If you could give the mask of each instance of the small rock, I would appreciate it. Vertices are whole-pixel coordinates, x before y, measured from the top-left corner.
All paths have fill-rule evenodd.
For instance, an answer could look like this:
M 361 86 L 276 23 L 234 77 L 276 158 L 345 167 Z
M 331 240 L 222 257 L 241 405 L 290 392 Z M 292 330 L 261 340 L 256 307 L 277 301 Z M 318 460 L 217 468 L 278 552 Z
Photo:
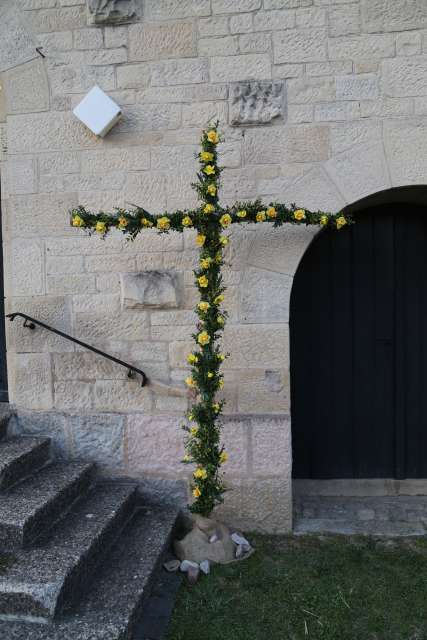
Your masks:
M 205 560 L 200 563 L 200 569 L 205 575 L 209 575 L 210 571 L 210 565 L 209 560 Z
M 183 560 L 180 564 L 180 571 L 184 573 L 188 572 L 190 568 L 199 568 L 198 564 L 195 562 L 194 562 L 187 560 Z
M 86 516 L 86 518 L 91 519 L 95 516 L 94 515 L 93 513 L 87 513 Z
M 173 572 L 177 571 L 180 567 L 181 563 L 178 559 L 172 559 L 165 562 L 164 562 L 163 566 L 165 570 L 169 572 Z
M 190 565 L 187 571 L 187 579 L 189 584 L 192 585 L 196 584 L 198 580 L 200 571 L 198 565 L 194 566 Z
M 245 545 L 249 547 L 250 547 L 250 543 L 242 536 L 237 533 L 233 533 L 231 536 L 231 537 L 233 541 L 236 545 Z
M 217 542 L 218 540 L 218 536 L 215 532 L 209 539 L 209 543 L 211 544 Z

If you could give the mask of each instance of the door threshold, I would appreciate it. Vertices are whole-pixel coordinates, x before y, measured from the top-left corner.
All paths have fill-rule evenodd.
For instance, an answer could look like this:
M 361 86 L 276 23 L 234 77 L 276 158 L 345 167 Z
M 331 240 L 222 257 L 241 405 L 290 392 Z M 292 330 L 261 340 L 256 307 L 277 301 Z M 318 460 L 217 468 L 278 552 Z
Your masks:
M 293 480 L 293 493 L 294 497 L 303 496 L 394 496 L 403 495 L 410 496 L 427 496 L 427 479 L 408 479 L 400 480 L 387 478 L 385 479 L 343 479 L 311 480 L 297 479 Z

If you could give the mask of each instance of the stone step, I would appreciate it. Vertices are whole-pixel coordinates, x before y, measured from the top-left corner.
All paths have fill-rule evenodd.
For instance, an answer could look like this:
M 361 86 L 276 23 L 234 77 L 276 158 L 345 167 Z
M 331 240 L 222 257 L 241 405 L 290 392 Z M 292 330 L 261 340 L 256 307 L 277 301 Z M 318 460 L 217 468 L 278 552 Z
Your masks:
M 374 520 L 366 521 L 343 519 L 329 518 L 308 518 L 297 521 L 294 526 L 294 534 L 298 535 L 313 534 L 331 534 L 354 535 L 365 535 L 378 537 L 419 536 L 424 536 L 426 533 L 426 528 L 421 521 L 397 521 Z
M 0 418 L 0 440 L 4 439 L 7 435 L 9 419 L 10 419 L 10 415 L 6 414 L 7 415 L 1 415 Z
M 366 520 L 415 521 L 427 518 L 427 496 L 392 496 L 342 497 L 306 496 L 295 499 L 294 511 L 297 518 L 301 518 Z
M 126 640 L 132 638 L 132 632 L 139 617 L 144 615 L 143 608 L 162 560 L 162 555 L 168 547 L 178 514 L 178 510 L 168 507 L 144 507 L 139 509 L 111 551 L 110 556 L 97 574 L 92 588 L 76 610 L 59 620 L 43 625 L 0 621 L 0 637 L 9 640 Z
M 48 462 L 50 455 L 50 440 L 47 438 L 12 438 L 0 442 L 0 489 L 5 489 L 15 484 L 41 468 Z
M 84 495 L 92 484 L 95 472 L 95 465 L 84 463 L 70 463 L 66 464 L 54 464 L 39 471 L 35 476 L 28 478 L 19 484 L 0 494 L 0 549 L 8 551 L 27 546 L 34 540 L 51 528 L 56 521 L 68 510 L 75 500 Z
M 0 616 L 20 618 L 37 622 L 45 622 L 74 606 L 89 584 L 96 568 L 104 558 L 134 511 L 136 499 L 136 486 L 128 484 L 99 485 L 90 492 L 86 500 L 78 502 L 60 523 L 32 549 L 22 550 L 16 554 L 15 561 L 4 576 L 0 576 Z

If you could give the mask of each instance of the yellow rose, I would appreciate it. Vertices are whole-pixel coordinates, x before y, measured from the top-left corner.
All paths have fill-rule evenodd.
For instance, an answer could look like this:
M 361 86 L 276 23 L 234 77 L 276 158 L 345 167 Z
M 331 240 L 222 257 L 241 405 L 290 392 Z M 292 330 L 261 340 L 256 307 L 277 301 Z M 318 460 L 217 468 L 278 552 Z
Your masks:
M 204 346 L 210 343 L 210 337 L 209 335 L 206 331 L 202 331 L 198 336 L 197 340 L 200 345 Z
M 157 228 L 161 230 L 169 230 L 170 228 L 170 220 L 167 216 L 163 216 L 157 219 Z
M 206 238 L 206 236 L 202 234 L 198 234 L 195 239 L 196 245 L 200 247 L 204 245 Z
M 328 216 L 326 215 L 322 215 L 320 219 L 320 223 L 323 227 L 324 226 L 328 224 Z
M 204 151 L 200 153 L 200 157 L 203 162 L 211 162 L 214 158 L 214 154 L 210 152 Z
M 215 260 L 216 264 L 221 264 L 222 260 L 222 255 L 220 251 L 216 253 Z
M 277 212 L 275 208 L 273 207 L 271 207 L 267 209 L 267 217 L 271 219 L 276 218 L 277 216 Z
M 222 451 L 219 459 L 221 464 L 225 463 L 228 459 L 228 453 L 224 451 Z
M 219 403 L 214 403 L 212 406 L 213 410 L 217 413 L 220 411 L 220 407 Z
M 347 224 L 347 221 L 345 217 L 343 216 L 341 216 L 336 219 L 336 226 L 338 230 L 342 227 Z
M 72 219 L 72 226 L 77 227 L 81 227 L 85 225 L 85 223 L 83 219 L 78 215 L 74 215 Z
M 210 308 L 210 304 L 206 301 L 201 301 L 203 302 L 198 303 L 198 307 L 200 311 L 205 312 Z
M 214 196 L 216 195 L 217 189 L 215 185 L 213 184 L 209 184 L 207 188 L 207 193 L 208 191 L 209 195 Z
M 240 210 L 237 212 L 237 216 L 240 218 L 245 218 L 247 215 L 247 211 L 245 210 Z
M 232 220 L 231 216 L 229 214 L 225 214 L 221 216 L 220 221 L 221 226 L 224 228 L 228 227 L 231 224 Z
M 197 479 L 201 479 L 203 480 L 207 478 L 207 473 L 206 469 L 199 467 L 194 471 L 193 476 Z
M 209 283 L 208 279 L 207 277 L 203 275 L 198 278 L 198 283 L 201 288 L 207 288 Z
M 190 428 L 190 433 L 193 437 L 197 435 L 198 431 L 198 427 L 196 426 L 194 426 Z
M 211 379 L 212 378 L 214 377 L 214 373 L 212 372 L 208 372 L 207 375 L 207 377 Z
M 98 221 L 95 228 L 98 233 L 102 234 L 106 232 L 106 223 L 101 221 Z
M 153 223 L 145 217 L 141 219 L 141 222 L 142 226 L 147 227 L 152 227 L 153 225 Z
M 224 380 L 222 379 L 221 378 L 218 384 L 218 385 L 221 390 L 224 386 Z
M 217 317 L 217 321 L 218 325 L 224 325 L 225 320 L 224 320 L 223 316 L 219 315 Z
M 184 456 L 182 461 L 185 463 L 189 462 L 191 461 L 191 457 L 187 454 L 185 455 Z
M 206 165 L 206 166 L 203 170 L 203 172 L 207 175 L 214 175 L 215 173 L 215 168 L 214 166 L 209 164 L 210 165 Z
M 297 221 L 304 220 L 306 217 L 305 210 L 301 209 L 299 209 L 295 211 L 293 215 L 294 219 L 299 220 Z
M 194 364 L 198 362 L 198 358 L 195 354 L 191 353 L 187 355 L 187 360 L 189 364 Z
M 194 421 L 194 417 L 193 414 L 190 413 L 188 416 L 188 420 L 192 421 L 193 419 Z
M 229 238 L 226 236 L 220 236 L 220 243 L 224 246 L 228 245 L 229 241 Z
M 266 213 L 265 211 L 261 211 L 256 214 L 256 220 L 257 222 L 261 222 L 266 220 Z
M 182 224 L 185 228 L 186 227 L 192 226 L 193 223 L 191 218 L 188 216 L 184 216 L 182 220 Z
M 194 380 L 191 376 L 188 376 L 185 380 L 186 385 L 191 388 L 195 387 L 196 384 Z
M 214 300 L 214 303 L 218 305 L 219 304 L 224 301 L 224 296 L 225 295 L 221 294 L 217 296 L 216 296 Z
M 212 262 L 212 258 L 208 257 L 200 260 L 200 265 L 202 269 L 208 269 L 210 266 Z
M 214 213 L 215 209 L 214 205 L 208 203 L 204 206 L 203 211 L 206 214 Z
M 217 355 L 218 359 L 218 360 L 223 361 L 225 360 L 225 355 L 221 353 Z
M 199 498 L 201 496 L 201 492 L 199 488 L 197 487 L 195 487 L 192 492 L 194 497 L 197 498 Z
M 128 220 L 124 217 L 122 216 L 118 218 L 118 228 L 120 229 L 124 229 L 128 224 Z
M 208 140 L 213 144 L 217 144 L 219 141 L 219 137 L 216 131 L 214 130 L 210 130 L 209 132 L 208 130 L 207 136 Z

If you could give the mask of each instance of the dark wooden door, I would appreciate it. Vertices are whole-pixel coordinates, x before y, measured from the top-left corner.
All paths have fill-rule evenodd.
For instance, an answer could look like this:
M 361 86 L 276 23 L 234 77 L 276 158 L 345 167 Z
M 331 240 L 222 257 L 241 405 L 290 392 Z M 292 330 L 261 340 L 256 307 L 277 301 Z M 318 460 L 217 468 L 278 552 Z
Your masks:
M 293 474 L 295 478 L 427 478 L 427 209 L 403 204 L 366 210 L 356 215 L 356 224 L 339 232 L 326 231 L 319 233 L 305 254 L 295 277 L 292 293 L 290 317 Z
M 1 210 L 1 190 L 0 192 L 0 402 L 8 402 L 7 368 L 6 359 L 6 347 L 5 324 L 4 286 L 3 267 L 2 221 Z

